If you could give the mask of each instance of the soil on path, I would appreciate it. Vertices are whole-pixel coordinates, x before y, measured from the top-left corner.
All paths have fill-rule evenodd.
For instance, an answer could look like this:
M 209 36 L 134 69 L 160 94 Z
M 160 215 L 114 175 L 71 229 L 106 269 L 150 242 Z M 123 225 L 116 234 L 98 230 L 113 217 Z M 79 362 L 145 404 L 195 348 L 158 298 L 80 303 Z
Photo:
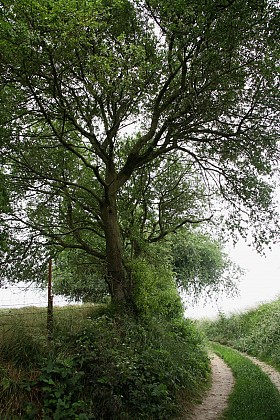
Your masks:
M 254 357 L 248 355 L 244 353 L 242 353 L 242 355 L 248 358 L 254 363 L 260 367 L 269 377 L 271 381 L 277 388 L 280 393 L 280 372 L 276 371 L 273 367 L 261 361 Z
M 231 370 L 223 360 L 215 354 L 211 354 L 212 383 L 211 387 L 202 402 L 202 403 L 194 407 L 191 417 L 187 416 L 189 420 L 218 420 L 227 407 L 228 402 L 228 398 L 234 386 L 234 378 Z M 240 353 L 244 356 L 248 358 L 257 365 L 269 376 L 270 380 L 274 383 L 280 393 L 280 373 L 271 366 L 255 358 L 244 353 Z
M 227 406 L 228 398 L 233 388 L 234 384 L 234 378 L 230 368 L 226 364 L 221 358 L 214 354 L 210 354 L 211 361 L 212 377 L 212 383 L 211 387 L 200 405 L 195 406 L 193 411 L 191 417 L 187 417 L 191 420 L 213 420 L 219 418 Z

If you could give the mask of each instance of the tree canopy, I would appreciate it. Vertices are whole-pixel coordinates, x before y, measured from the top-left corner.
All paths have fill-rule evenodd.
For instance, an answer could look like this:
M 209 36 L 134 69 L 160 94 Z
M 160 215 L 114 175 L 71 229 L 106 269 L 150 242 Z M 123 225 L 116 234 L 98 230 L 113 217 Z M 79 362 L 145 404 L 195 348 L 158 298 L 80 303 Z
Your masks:
M 1 160 L 9 206 L 2 209 L 2 218 L 9 233 L 9 249 L 2 252 L 8 277 L 26 275 L 29 267 L 33 277 L 38 266 L 43 266 L 45 259 L 61 250 L 80 251 L 106 267 L 106 282 L 114 301 L 130 302 L 133 283 L 127 263 L 142 252 L 146 244 L 158 241 L 182 227 L 211 220 L 223 205 L 226 210 L 228 227 L 242 229 L 251 224 L 260 243 L 276 235 L 273 224 L 276 219 L 272 200 L 273 182 L 272 175 L 280 158 L 277 137 L 279 130 L 279 7 L 275 2 L 255 0 L 180 1 L 140 0 L 94 0 L 90 1 L 58 0 L 5 0 L 0 2 L 0 48 Z M 25 270 L 15 270 L 24 261 Z

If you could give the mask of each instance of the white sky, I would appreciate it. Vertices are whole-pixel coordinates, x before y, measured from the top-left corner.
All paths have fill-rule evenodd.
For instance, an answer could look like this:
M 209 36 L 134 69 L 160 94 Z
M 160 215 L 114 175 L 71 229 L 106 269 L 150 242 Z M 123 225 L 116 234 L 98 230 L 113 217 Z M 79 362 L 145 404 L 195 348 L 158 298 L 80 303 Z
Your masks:
M 207 317 L 212 318 L 217 317 L 220 311 L 225 314 L 240 313 L 264 303 L 280 298 L 280 233 L 279 231 L 278 243 L 277 245 L 271 245 L 271 251 L 268 247 L 265 250 L 265 256 L 258 253 L 253 247 L 249 247 L 244 240 L 240 239 L 234 248 L 230 243 L 225 250 L 228 254 L 231 260 L 245 270 L 244 276 L 240 279 L 239 288 L 240 294 L 234 298 L 227 298 L 224 296 L 219 296 L 216 301 L 205 305 L 203 301 L 199 302 L 196 306 L 187 308 L 185 315 L 190 318 L 199 319 Z M 279 213 L 280 213 L 280 186 L 275 191 L 275 197 Z
M 17 308 L 29 306 L 34 306 L 47 307 L 48 303 L 47 290 L 37 290 L 34 286 L 30 285 L 21 282 L 15 285 L 11 285 L 6 289 L 0 289 L 0 308 L 9 308 L 13 307 Z M 69 304 L 63 297 L 59 296 L 54 296 L 54 305 L 64 305 Z
M 259 255 L 255 250 L 250 247 L 241 239 L 234 248 L 229 246 L 228 253 L 232 261 L 236 262 L 240 266 L 245 270 L 245 274 L 241 279 L 239 285 L 240 294 L 234 298 L 227 298 L 222 296 L 218 297 L 217 302 L 212 302 L 205 305 L 202 301 L 194 307 L 187 308 L 185 316 L 198 319 L 208 317 L 213 318 L 217 316 L 221 310 L 224 314 L 238 313 L 243 312 L 248 309 L 255 307 L 262 303 L 277 299 L 280 295 L 280 244 L 273 246 L 271 251 L 267 249 L 266 256 Z

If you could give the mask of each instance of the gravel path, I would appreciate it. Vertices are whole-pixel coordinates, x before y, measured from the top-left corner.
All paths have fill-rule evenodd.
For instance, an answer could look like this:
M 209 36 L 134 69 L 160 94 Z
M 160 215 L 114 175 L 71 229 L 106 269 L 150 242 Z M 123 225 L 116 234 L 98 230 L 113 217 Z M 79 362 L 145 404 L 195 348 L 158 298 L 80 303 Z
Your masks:
M 219 418 L 227 406 L 227 401 L 230 394 L 233 388 L 234 384 L 234 379 L 231 370 L 221 358 L 214 354 L 209 355 L 211 359 L 212 377 L 212 384 L 202 403 L 202 404 L 195 406 L 194 410 L 191 417 L 188 417 L 189 420 L 213 420 Z

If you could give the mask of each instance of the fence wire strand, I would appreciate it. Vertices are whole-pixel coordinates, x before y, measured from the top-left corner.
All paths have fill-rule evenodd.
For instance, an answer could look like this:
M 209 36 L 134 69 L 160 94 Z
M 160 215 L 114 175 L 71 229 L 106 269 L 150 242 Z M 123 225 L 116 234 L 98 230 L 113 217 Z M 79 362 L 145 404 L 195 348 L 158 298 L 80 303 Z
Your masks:
M 85 311 L 85 307 L 76 302 L 69 302 L 60 296 L 53 296 L 53 305 L 51 319 L 49 318 L 48 295 L 47 291 L 42 291 L 42 289 L 28 288 L 20 285 L 16 288 L 13 284 L 10 288 L 0 289 L 0 337 L 7 333 L 12 333 L 13 329 L 19 328 L 23 328 L 32 332 L 42 330 L 42 332 L 49 332 L 51 320 L 51 328 L 53 327 L 52 322 L 53 316 L 59 323 L 64 317 L 64 323 L 65 321 L 71 330 L 78 319 L 75 315 L 81 311 Z M 38 292 L 40 295 L 38 299 Z

